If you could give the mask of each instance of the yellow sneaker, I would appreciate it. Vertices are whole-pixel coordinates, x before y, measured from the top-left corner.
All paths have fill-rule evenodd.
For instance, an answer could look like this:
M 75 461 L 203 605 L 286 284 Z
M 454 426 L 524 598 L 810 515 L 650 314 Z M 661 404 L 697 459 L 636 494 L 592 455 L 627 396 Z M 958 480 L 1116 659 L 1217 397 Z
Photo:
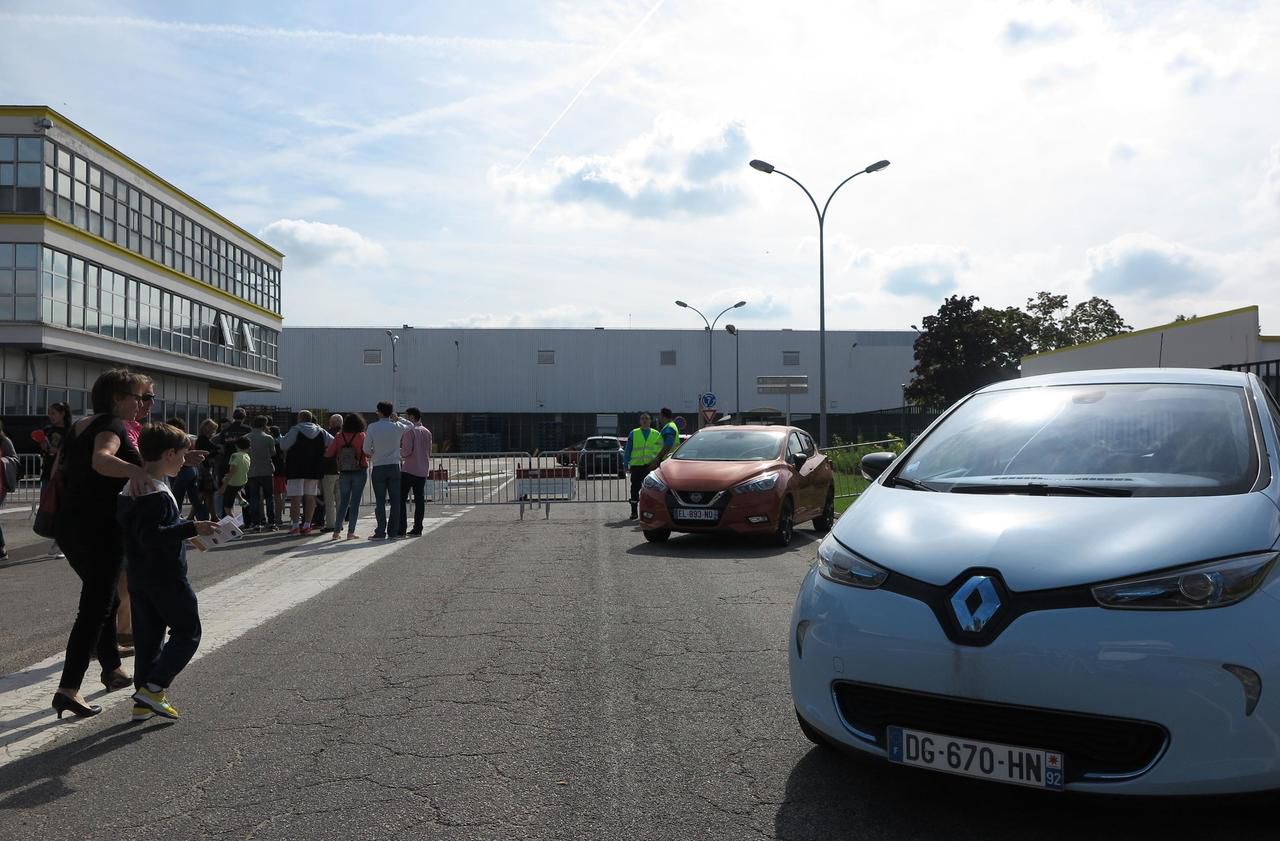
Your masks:
M 176 721 L 179 717 L 177 709 L 170 704 L 163 689 L 158 692 L 153 692 L 143 687 L 134 692 L 133 699 L 136 704 L 147 707 L 156 714 Z
M 148 706 L 135 703 L 132 709 L 131 721 L 139 722 L 148 720 L 157 714 Z

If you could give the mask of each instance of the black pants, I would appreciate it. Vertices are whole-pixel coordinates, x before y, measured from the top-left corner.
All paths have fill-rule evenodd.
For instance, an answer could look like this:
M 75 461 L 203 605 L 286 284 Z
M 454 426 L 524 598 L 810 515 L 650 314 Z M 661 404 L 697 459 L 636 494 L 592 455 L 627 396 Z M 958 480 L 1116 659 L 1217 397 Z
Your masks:
M 631 465 L 629 469 L 630 471 L 630 498 L 631 509 L 633 513 L 637 510 L 639 495 L 644 478 L 653 470 L 649 465 Z
M 64 668 L 59 687 L 79 691 L 91 658 L 95 654 L 103 672 L 112 672 L 121 666 L 116 635 L 116 611 L 119 605 L 117 587 L 123 564 L 123 542 L 119 529 L 86 527 L 70 530 L 59 537 L 59 547 L 82 582 L 76 618 L 68 639 Z
M 412 492 L 415 502 L 415 513 L 413 530 L 420 532 L 423 528 L 425 505 L 425 478 L 402 471 L 400 484 L 401 492 L 399 505 L 400 515 L 400 535 L 404 535 L 407 522 L 407 504 Z
M 274 502 L 273 476 L 250 476 L 246 485 L 248 497 L 250 517 L 245 517 L 246 525 L 257 526 L 278 525 L 278 520 Z M 265 504 L 265 518 L 262 510 Z
M 195 654 L 201 638 L 197 599 L 184 572 L 177 570 L 158 573 L 132 565 L 128 573 L 135 644 L 134 685 L 139 689 L 148 683 L 167 688 Z M 169 636 L 165 642 L 166 628 Z

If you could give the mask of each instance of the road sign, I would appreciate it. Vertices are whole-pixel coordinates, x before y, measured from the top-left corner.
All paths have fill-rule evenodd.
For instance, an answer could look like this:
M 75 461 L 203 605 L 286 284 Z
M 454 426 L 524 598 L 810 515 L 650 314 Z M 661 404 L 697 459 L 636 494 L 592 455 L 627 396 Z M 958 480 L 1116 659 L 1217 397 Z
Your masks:
M 789 426 L 792 420 L 791 409 L 791 394 L 808 394 L 808 375 L 773 375 L 756 377 L 758 394 L 774 394 L 781 393 L 786 395 L 786 421 Z
M 702 413 L 704 420 L 704 424 L 708 425 L 712 423 L 718 413 L 716 409 L 712 408 L 702 408 Z
M 701 397 L 702 408 L 705 410 L 715 409 L 717 402 L 716 394 L 708 392 L 703 394 Z

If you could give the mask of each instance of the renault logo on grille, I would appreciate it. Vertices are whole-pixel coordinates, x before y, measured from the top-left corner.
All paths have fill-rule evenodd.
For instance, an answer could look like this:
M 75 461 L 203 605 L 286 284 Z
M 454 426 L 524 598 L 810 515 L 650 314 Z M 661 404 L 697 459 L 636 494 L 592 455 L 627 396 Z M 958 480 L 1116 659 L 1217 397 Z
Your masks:
M 972 633 L 980 633 L 1001 607 L 1000 598 L 992 578 L 984 575 L 975 575 L 970 578 L 955 592 L 950 601 L 953 612 L 962 630 Z

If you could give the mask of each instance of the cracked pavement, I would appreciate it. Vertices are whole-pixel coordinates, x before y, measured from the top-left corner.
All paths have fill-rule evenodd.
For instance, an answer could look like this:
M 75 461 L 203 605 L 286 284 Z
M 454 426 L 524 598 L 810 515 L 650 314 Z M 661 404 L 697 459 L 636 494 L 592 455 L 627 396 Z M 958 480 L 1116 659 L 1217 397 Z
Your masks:
M 787 551 L 744 540 L 675 537 L 667 544 L 648 544 L 621 515 L 625 505 L 556 505 L 549 520 L 517 517 L 511 507 L 478 508 L 248 632 L 191 666 L 171 689 L 183 720 L 130 725 L 119 707 L 89 721 L 65 722 L 66 733 L 48 749 L 0 768 L 0 838 L 609 839 L 804 839 L 1239 838 L 1276 836 L 1267 798 L 1141 801 L 1045 794 L 905 769 L 812 748 L 795 726 L 786 675 L 786 632 L 792 599 L 816 547 L 810 528 L 803 527 Z M 268 548 L 262 543 L 228 552 L 227 568 L 246 569 Z M 12 593 L 0 572 L 0 615 L 8 615 Z

